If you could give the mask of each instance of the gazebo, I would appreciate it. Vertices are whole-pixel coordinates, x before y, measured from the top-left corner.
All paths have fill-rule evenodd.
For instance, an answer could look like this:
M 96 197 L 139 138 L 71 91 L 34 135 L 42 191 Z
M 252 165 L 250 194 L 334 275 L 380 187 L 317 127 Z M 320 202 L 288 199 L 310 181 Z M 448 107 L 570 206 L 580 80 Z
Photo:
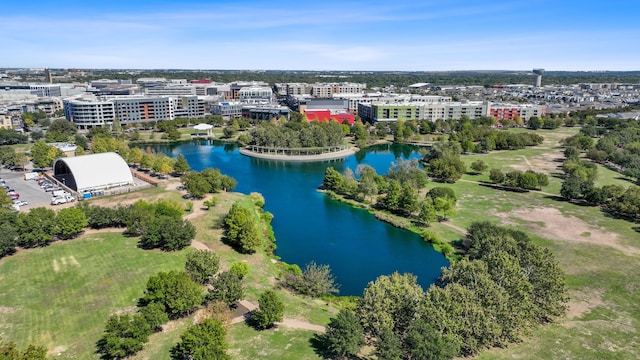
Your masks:
M 193 136 L 195 137 L 199 137 L 203 136 L 208 137 L 213 137 L 213 131 L 212 133 L 213 125 L 202 123 L 194 126 L 194 131 Z

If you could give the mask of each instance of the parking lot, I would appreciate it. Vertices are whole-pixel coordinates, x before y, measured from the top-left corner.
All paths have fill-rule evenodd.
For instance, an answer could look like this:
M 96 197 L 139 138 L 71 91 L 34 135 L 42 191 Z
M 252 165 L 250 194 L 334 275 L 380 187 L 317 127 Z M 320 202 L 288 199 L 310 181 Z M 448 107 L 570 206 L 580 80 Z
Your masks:
M 15 190 L 20 195 L 19 200 L 28 202 L 28 205 L 19 207 L 21 211 L 30 209 L 30 208 L 50 205 L 52 194 L 46 192 L 38 185 L 37 181 L 33 180 L 25 181 L 23 172 L 15 172 L 5 169 L 0 169 L 0 176 L 10 188 Z

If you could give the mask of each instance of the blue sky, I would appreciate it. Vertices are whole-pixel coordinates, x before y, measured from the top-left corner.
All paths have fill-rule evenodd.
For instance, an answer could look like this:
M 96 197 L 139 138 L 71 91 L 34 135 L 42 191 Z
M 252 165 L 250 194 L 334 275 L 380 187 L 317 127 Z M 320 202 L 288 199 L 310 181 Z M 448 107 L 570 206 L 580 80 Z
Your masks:
M 6 1 L 0 8 L 0 67 L 240 69 L 257 70 L 387 70 L 410 71 L 483 70 L 528 70 L 537 67 L 553 70 L 640 70 L 640 0 L 624 0 L 607 2 L 586 0 L 491 1 L 477 0 L 403 1 L 348 1 L 326 0 L 309 3 L 302 1 L 134 1 L 30 1 Z

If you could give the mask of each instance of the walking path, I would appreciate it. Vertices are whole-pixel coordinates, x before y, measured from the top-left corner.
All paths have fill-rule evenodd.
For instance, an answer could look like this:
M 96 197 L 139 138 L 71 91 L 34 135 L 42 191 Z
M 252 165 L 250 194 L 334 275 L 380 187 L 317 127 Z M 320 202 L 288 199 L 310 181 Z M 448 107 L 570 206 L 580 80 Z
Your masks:
M 290 161 L 294 162 L 317 161 L 332 160 L 344 158 L 355 154 L 355 148 L 346 149 L 334 152 L 312 155 L 282 155 L 268 154 L 256 152 L 243 148 L 239 152 L 246 156 L 263 159 L 275 160 Z
M 325 327 L 320 325 L 313 324 L 299 319 L 284 318 L 282 322 L 275 322 L 276 325 L 290 328 L 307 330 L 325 333 Z M 241 314 L 239 314 L 235 317 L 231 319 L 230 323 L 235 324 L 240 323 L 245 321 L 250 313 L 259 308 L 256 305 L 246 300 L 241 300 L 238 307 L 241 309 Z

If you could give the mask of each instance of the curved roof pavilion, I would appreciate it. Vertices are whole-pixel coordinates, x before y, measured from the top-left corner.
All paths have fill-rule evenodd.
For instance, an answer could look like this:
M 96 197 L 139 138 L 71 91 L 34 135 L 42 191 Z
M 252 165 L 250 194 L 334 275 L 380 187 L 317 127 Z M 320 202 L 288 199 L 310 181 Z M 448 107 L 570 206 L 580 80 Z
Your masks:
M 60 158 L 56 159 L 53 166 L 54 176 L 56 178 L 70 188 L 80 192 L 134 184 L 132 173 L 124 159 L 116 153 L 112 152 L 86 155 L 65 158 Z

